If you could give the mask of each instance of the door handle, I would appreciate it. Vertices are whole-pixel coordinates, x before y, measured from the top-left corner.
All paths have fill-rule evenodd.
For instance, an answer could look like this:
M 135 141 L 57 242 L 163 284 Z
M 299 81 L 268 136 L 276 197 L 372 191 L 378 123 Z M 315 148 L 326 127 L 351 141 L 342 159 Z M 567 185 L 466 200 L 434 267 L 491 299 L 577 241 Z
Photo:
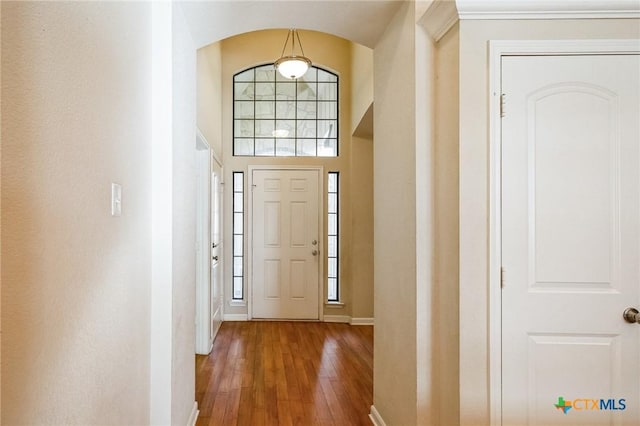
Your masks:
M 637 309 L 633 308 L 627 308 L 623 313 L 623 318 L 629 323 L 636 323 L 640 324 L 640 313 Z
M 217 261 L 218 261 L 219 257 L 218 259 L 218 256 L 214 256 L 213 255 L 212 260 Z
M 314 249 L 312 252 L 313 257 L 314 256 L 317 256 L 319 252 L 317 252 L 319 251 Z

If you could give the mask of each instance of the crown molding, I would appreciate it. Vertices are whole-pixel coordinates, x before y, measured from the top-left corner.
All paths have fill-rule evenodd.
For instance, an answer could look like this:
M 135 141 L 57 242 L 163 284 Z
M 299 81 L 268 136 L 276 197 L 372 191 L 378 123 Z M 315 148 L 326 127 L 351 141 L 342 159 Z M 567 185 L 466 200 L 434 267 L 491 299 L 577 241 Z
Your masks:
M 455 0 L 460 19 L 472 19 L 476 20 L 491 19 L 601 19 L 624 18 L 640 18 L 640 2 L 636 0 Z
M 437 43 L 459 20 L 459 16 L 455 1 L 433 1 L 429 6 L 421 20 L 421 24 L 423 25 L 430 37 Z
M 481 20 L 546 19 L 589 19 L 640 18 L 640 1 L 636 0 L 434 0 L 429 5 L 420 21 L 432 39 L 437 42 L 460 20 Z

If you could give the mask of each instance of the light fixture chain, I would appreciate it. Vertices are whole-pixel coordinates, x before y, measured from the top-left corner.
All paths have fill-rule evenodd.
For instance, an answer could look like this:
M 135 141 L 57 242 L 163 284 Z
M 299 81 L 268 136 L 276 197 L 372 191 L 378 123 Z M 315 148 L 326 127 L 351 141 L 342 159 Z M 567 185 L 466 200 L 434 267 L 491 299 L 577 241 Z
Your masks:
M 282 53 L 281 52 L 281 57 L 283 57 L 286 49 L 287 43 L 288 45 L 289 38 L 292 30 L 289 30 L 287 37 L 283 46 Z
M 298 39 L 299 46 L 301 51 L 301 55 L 304 57 L 305 56 L 301 41 L 300 40 L 299 34 L 298 32 L 294 30 L 294 32 Z

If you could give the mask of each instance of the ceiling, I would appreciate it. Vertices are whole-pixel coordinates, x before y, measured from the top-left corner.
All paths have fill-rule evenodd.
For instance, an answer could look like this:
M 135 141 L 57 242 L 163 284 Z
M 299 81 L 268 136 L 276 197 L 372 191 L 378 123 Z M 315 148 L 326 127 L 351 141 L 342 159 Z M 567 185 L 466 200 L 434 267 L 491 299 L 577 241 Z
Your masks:
M 188 1 L 176 3 L 182 10 L 197 48 L 236 35 L 257 30 L 277 28 L 296 28 L 323 32 L 338 36 L 373 49 L 402 2 L 397 0 L 304 0 L 294 1 L 260 0 L 247 1 L 239 0 L 215 0 L 211 1 Z

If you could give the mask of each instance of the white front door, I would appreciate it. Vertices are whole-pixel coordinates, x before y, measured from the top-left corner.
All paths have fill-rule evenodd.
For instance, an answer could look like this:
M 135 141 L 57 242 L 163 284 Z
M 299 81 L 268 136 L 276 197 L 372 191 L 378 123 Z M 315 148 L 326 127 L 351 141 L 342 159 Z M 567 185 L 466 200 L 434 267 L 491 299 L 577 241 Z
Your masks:
M 321 171 L 317 169 L 300 169 L 298 170 L 252 170 L 252 179 L 252 313 L 252 318 L 289 319 L 319 319 L 320 227 L 319 223 L 320 213 L 319 190 Z
M 640 324 L 625 323 L 622 312 L 628 307 L 640 308 L 640 59 L 637 55 L 577 55 L 573 56 L 515 56 L 502 58 L 502 92 L 505 96 L 502 124 L 502 260 L 504 283 L 502 291 L 502 425 L 640 425 Z

